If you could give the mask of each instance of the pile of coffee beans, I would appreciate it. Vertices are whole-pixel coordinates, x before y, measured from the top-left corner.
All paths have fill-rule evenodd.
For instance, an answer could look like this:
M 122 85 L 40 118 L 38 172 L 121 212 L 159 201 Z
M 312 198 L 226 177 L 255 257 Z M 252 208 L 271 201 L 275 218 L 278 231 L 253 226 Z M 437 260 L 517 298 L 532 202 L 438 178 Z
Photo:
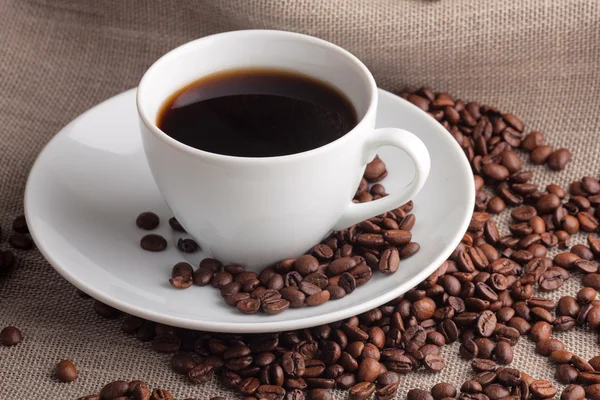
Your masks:
M 596 290 L 600 290 L 598 225 L 600 184 L 594 177 L 585 177 L 565 189 L 553 183 L 543 188 L 530 182 L 534 172 L 523 169 L 519 153 L 526 152 L 534 164 L 546 164 L 553 171 L 565 168 L 571 152 L 546 146 L 542 132 L 525 133 L 521 119 L 488 106 L 470 103 L 425 88 L 399 93 L 443 124 L 462 147 L 471 164 L 477 190 L 476 205 L 469 228 L 459 246 L 437 270 L 416 287 L 392 301 L 360 315 L 314 328 L 267 334 L 242 335 L 200 332 L 166 326 L 132 316 L 122 318 L 122 330 L 142 341 L 149 341 L 156 352 L 172 353 L 171 368 L 194 384 L 202 384 L 217 376 L 225 387 L 236 390 L 248 400 L 266 398 L 274 400 L 332 399 L 332 388 L 348 390 L 351 400 L 377 399 L 388 400 L 395 396 L 401 376 L 417 370 L 440 371 L 447 365 L 440 355 L 440 346 L 459 341 L 459 355 L 470 363 L 475 374 L 459 387 L 441 382 L 428 391 L 414 388 L 406 396 L 411 400 L 437 400 L 453 398 L 481 400 L 554 398 L 558 391 L 548 380 L 539 380 L 509 366 L 513 360 L 513 347 L 525 336 L 536 343 L 536 351 L 557 365 L 556 380 L 568 385 L 560 396 L 562 400 L 600 399 L 600 357 L 586 360 L 570 352 L 552 333 L 580 327 L 596 333 L 599 329 L 600 304 Z M 347 285 L 346 278 L 358 285 L 358 278 L 349 272 L 361 265 L 377 271 L 382 260 L 404 256 L 388 248 L 409 245 L 411 238 L 404 243 L 389 242 L 389 231 L 411 231 L 405 224 L 410 216 L 410 204 L 383 216 L 337 233 L 299 259 L 285 262 L 255 276 L 254 284 L 264 290 L 244 292 L 237 276 L 250 273 L 206 259 L 197 271 L 186 265 L 175 266 L 173 279 L 216 285 L 232 305 L 245 300 L 243 309 L 255 310 L 269 303 L 268 296 L 289 301 L 291 307 L 294 299 L 286 292 L 303 292 L 305 303 L 314 293 L 305 293 L 299 285 L 304 281 L 332 296 L 332 277 L 337 277 L 337 286 Z M 378 158 L 368 167 L 356 201 L 367 201 L 386 194 L 383 188 L 374 183 L 367 192 L 368 184 L 385 176 L 385 165 Z M 582 277 L 584 289 L 555 301 L 538 294 L 558 289 L 574 274 Z M 509 208 L 512 221 L 508 231 L 502 234 L 491 217 Z M 95 312 L 107 318 L 119 318 L 120 312 L 95 301 Z M 581 231 L 588 233 L 587 244 L 570 245 L 570 236 Z M 136 399 L 147 398 L 129 394 L 129 384 L 123 382 L 118 396 L 126 395 Z M 289 274 L 303 278 L 297 284 L 285 285 Z M 170 226 L 182 231 L 174 219 Z M 547 254 L 560 250 L 553 258 Z
M 328 301 L 342 298 L 370 280 L 375 270 L 389 276 L 397 271 L 402 260 L 410 257 L 420 250 L 419 243 L 412 241 L 411 231 L 416 221 L 415 215 L 410 213 L 414 205 L 410 202 L 401 207 L 353 226 L 343 231 L 332 234 L 300 258 L 283 260 L 275 265 L 265 268 L 259 273 L 245 270 L 241 265 L 224 265 L 216 259 L 205 258 L 196 270 L 188 262 L 180 262 L 174 265 L 169 281 L 174 288 L 185 289 L 193 286 L 211 286 L 219 290 L 225 302 L 245 314 L 263 313 L 272 315 L 281 313 L 289 308 L 320 305 Z M 355 196 L 354 202 L 368 202 L 387 196 L 384 186 L 379 183 L 387 174 L 386 165 L 377 156 L 367 167 Z M 162 236 L 150 233 L 142 237 L 140 244 L 143 249 L 150 251 L 161 251 L 167 248 L 167 241 Z M 153 230 L 159 226 L 159 217 L 151 212 L 143 212 L 136 218 L 136 224 L 140 229 Z M 192 239 L 182 239 L 177 241 L 177 248 L 185 254 L 199 251 L 199 245 Z M 169 223 L 176 232 L 185 232 L 175 218 L 170 218 Z

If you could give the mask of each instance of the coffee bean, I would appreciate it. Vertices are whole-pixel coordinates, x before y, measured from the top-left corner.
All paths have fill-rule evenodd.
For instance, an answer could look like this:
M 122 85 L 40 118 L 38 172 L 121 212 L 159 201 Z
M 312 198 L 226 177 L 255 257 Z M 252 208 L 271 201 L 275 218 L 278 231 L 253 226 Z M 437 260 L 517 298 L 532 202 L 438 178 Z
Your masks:
M 253 314 L 259 311 L 260 307 L 260 300 L 253 298 L 249 298 L 243 299 L 237 302 L 236 304 L 236 308 L 243 313 L 248 314 Z
M 423 364 L 427 370 L 435 372 L 441 371 L 445 367 L 445 363 L 444 361 L 439 355 L 435 354 L 429 354 L 425 356 L 423 360 Z
M 407 396 L 407 400 L 433 400 L 433 396 L 428 392 L 426 390 L 418 389 L 412 389 L 408 391 Z
M 544 141 L 544 134 L 538 131 L 533 131 L 526 136 L 523 140 L 520 146 L 524 151 L 530 152 L 538 147 L 542 146 Z
M 179 240 L 178 238 L 177 246 L 178 250 L 184 253 L 193 253 L 199 250 L 199 246 L 193 239 L 185 238 L 180 238 Z
M 420 248 L 420 245 L 416 242 L 411 242 L 407 244 L 399 251 L 400 259 L 404 259 L 408 258 L 412 256 L 418 252 Z
M 396 272 L 400 264 L 400 258 L 399 254 L 398 249 L 394 247 L 389 248 L 385 249 L 381 256 L 380 260 L 378 265 L 379 271 L 385 274 L 392 274 Z
M 583 277 L 582 282 L 583 286 L 591 287 L 597 290 L 600 290 L 600 273 L 592 273 Z
M 566 386 L 561 395 L 560 400 L 584 400 L 586 394 L 584 389 L 580 386 L 571 384 L 571 385 Z
M 13 326 L 9 326 L 4 328 L 0 332 L 0 344 L 4 346 L 14 346 L 20 343 L 22 339 L 22 335 L 21 331 L 17 328 Z
M 590 399 L 591 400 L 599 400 L 600 398 L 600 384 L 594 384 L 587 387 L 586 387 L 585 391 L 586 397 Z
M 491 360 L 484 359 L 480 358 L 476 358 L 472 360 L 471 365 L 472 369 L 477 372 L 492 371 L 496 370 L 496 363 Z
M 306 298 L 306 304 L 310 306 L 316 306 L 320 305 L 324 303 L 330 299 L 330 295 L 329 291 L 325 290 L 322 290 L 311 295 Z
M 535 380 L 530 384 L 530 388 L 531 392 L 535 398 L 543 399 L 552 397 L 558 392 L 549 381 L 543 380 Z
M 155 388 L 152 392 L 150 399 L 153 400 L 174 400 L 174 398 L 171 393 L 167 390 L 159 388 Z M 216 397 L 215 399 L 214 397 L 209 400 L 225 400 L 222 398 Z
M 512 387 L 518 386 L 521 382 L 521 374 L 518 370 L 511 368 L 498 368 L 496 371 L 496 375 L 498 382 L 504 385 Z
M 193 357 L 187 353 L 180 352 L 174 355 L 171 360 L 171 366 L 174 371 L 179 374 L 186 374 L 193 368 L 197 365 L 197 364 Z
M 470 394 L 482 392 L 483 388 L 482 385 L 477 381 L 475 380 L 466 380 L 462 385 L 460 390 L 464 393 L 472 393 Z
M 494 351 L 494 355 L 497 363 L 500 364 L 506 365 L 511 363 L 513 359 L 513 352 L 512 348 L 509 343 L 504 341 L 500 341 L 496 346 Z
M 184 233 L 185 233 L 185 230 L 180 224 L 175 217 L 173 217 L 169 219 L 168 222 L 171 228 L 172 229 L 177 232 Z
M 380 158 L 376 156 L 374 160 L 367 164 L 364 175 L 364 178 L 370 183 L 377 182 L 381 180 L 387 175 L 386 166 Z
M 211 380 L 213 376 L 214 372 L 214 367 L 206 362 L 197 365 L 188 371 L 187 375 L 190 381 L 194 384 L 198 384 L 207 382 Z M 239 387 L 241 387 L 244 382 L 243 380 Z M 242 392 L 245 394 L 252 394 L 248 393 Z
M 549 356 L 553 351 L 560 350 L 564 350 L 564 344 L 560 340 L 554 339 L 545 339 L 537 342 L 536 347 L 536 352 L 541 355 L 545 356 Z
M 564 148 L 562 148 L 553 152 L 548 156 L 547 163 L 548 167 L 552 170 L 556 171 L 560 171 L 564 169 L 571 158 L 571 154 L 569 150 Z
M 310 255 L 304 255 L 295 260 L 294 265 L 294 269 L 302 275 L 305 276 L 315 272 L 317 272 L 319 266 L 319 262 L 314 256 Z
M 24 234 L 29 233 L 29 231 L 26 220 L 24 215 L 19 215 L 14 219 L 12 223 L 12 227 L 13 231 Z
M 55 367 L 54 373 L 57 379 L 61 382 L 71 382 L 76 379 L 78 374 L 75 365 L 71 361 L 67 360 L 61 360 Z
M 159 224 L 159 216 L 152 212 L 144 212 L 140 213 L 136 219 L 136 225 L 140 228 L 146 230 L 152 230 L 157 228 Z
M 9 244 L 14 248 L 20 250 L 29 250 L 33 248 L 33 242 L 31 238 L 25 234 L 17 232 L 14 232 L 8 239 Z
M 356 384 L 349 389 L 349 400 L 365 400 L 369 398 L 375 391 L 375 385 L 370 382 L 361 382 Z
M 560 364 L 556 369 L 555 375 L 555 379 L 559 382 L 563 384 L 568 384 L 576 382 L 579 374 L 577 370 L 570 365 L 566 364 Z
M 484 394 L 488 396 L 490 400 L 498 400 L 502 398 L 505 398 L 510 395 L 510 393 L 508 389 L 500 384 L 495 383 L 487 386 L 483 389 Z
M 103 303 L 98 301 L 94 301 L 94 303 L 93 307 L 95 312 L 100 316 L 107 319 L 114 319 L 118 318 L 121 314 L 122 313 L 118 310 Z
M 141 248 L 147 251 L 154 252 L 159 252 L 164 251 L 167 247 L 167 241 L 161 235 L 155 234 L 148 234 L 143 236 L 140 242 Z
M 440 400 L 448 397 L 452 398 L 456 397 L 457 391 L 455 387 L 450 383 L 444 382 L 440 382 L 432 387 L 431 394 L 435 400 Z
M 333 396 L 330 390 L 326 389 L 312 389 L 309 394 L 309 398 L 312 400 L 333 400 Z
M 541 145 L 532 150 L 530 154 L 530 160 L 533 164 L 538 165 L 544 164 L 553 152 L 552 147 L 543 145 Z
M 125 381 L 118 380 L 107 384 L 101 390 L 99 394 L 101 400 L 110 400 L 118 398 L 127 394 L 129 390 L 129 383 Z
M 597 218 L 588 212 L 582 211 L 577 214 L 577 218 L 579 222 L 579 225 L 582 230 L 586 232 L 593 232 L 597 231 L 600 225 Z
M 493 334 L 496 327 L 496 323 L 497 321 L 496 317 L 494 313 L 488 310 L 481 312 L 476 322 L 476 326 L 478 331 L 481 336 L 485 337 L 489 337 Z
M 550 353 L 549 357 L 550 361 L 561 364 L 566 364 L 570 363 L 573 356 L 573 353 L 570 352 L 565 350 L 557 350 Z
M 152 344 L 152 348 L 156 351 L 160 353 L 175 353 L 179 351 L 181 344 L 179 337 L 173 334 L 158 336 L 153 340 Z
M 467 340 L 463 342 L 459 348 L 459 353 L 461 357 L 467 360 L 471 360 L 477 357 L 478 355 L 478 348 L 474 341 L 470 340 Z
M 578 383 L 580 383 L 586 385 L 591 385 L 600 384 L 600 372 L 581 372 L 578 377 Z

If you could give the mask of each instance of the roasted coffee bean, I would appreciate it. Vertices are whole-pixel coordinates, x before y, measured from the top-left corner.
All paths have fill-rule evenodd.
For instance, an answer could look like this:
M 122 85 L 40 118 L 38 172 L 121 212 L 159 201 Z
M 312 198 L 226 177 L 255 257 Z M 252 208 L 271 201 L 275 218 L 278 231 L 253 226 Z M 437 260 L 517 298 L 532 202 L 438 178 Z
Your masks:
M 25 234 L 17 232 L 14 232 L 8 239 L 9 244 L 14 248 L 20 250 L 28 250 L 32 249 L 34 244 L 31 238 Z
M 271 315 L 275 315 L 280 313 L 284 311 L 290 307 L 290 303 L 288 300 L 281 298 L 261 303 L 262 311 L 267 314 Z
M 67 360 L 62 360 L 55 366 L 54 373 L 55 377 L 61 382 L 66 382 L 66 383 L 74 381 L 78 375 L 77 370 L 75 366 L 71 361 Z
M 177 246 L 178 250 L 184 253 L 194 253 L 199 250 L 199 246 L 193 239 L 185 238 L 180 238 L 177 242 Z
M 17 328 L 13 326 L 9 326 L 4 328 L 0 332 L 0 344 L 4 346 L 14 346 L 20 343 L 22 339 L 22 335 L 21 331 Z
M 586 286 L 591 287 L 597 290 L 600 290 L 600 273 L 592 273 L 583 277 L 582 282 L 583 285 Z
M 467 360 L 471 360 L 477 357 L 478 357 L 478 347 L 474 341 L 470 340 L 467 340 L 463 342 L 459 348 L 459 353 L 461 357 Z
M 497 363 L 500 364 L 506 365 L 511 363 L 513 359 L 513 352 L 512 348 L 508 342 L 504 341 L 500 341 L 496 346 L 494 351 L 494 355 Z
M 385 274 L 392 274 L 396 272 L 400 264 L 400 258 L 399 253 L 397 248 L 393 247 L 388 247 L 390 248 L 385 249 L 381 255 L 380 260 L 378 265 L 379 271 Z
M 181 374 L 186 374 L 193 368 L 197 365 L 197 364 L 193 357 L 187 353 L 180 352 L 174 355 L 171 360 L 171 364 L 172 368 L 176 373 Z
M 152 343 L 152 347 L 156 352 L 163 353 L 175 353 L 179 351 L 181 344 L 179 337 L 175 335 L 166 335 L 162 336 L 158 336 L 154 339 Z
M 101 400 L 110 400 L 119 398 L 121 396 L 125 396 L 129 391 L 129 383 L 125 381 L 118 380 L 109 383 L 104 386 L 101 390 L 99 396 Z
M 510 391 L 505 387 L 499 384 L 495 383 L 487 386 L 483 389 L 484 394 L 488 396 L 491 400 L 497 400 L 503 398 L 505 398 L 510 395 Z
M 435 372 L 441 371 L 445 366 L 445 362 L 444 361 L 439 355 L 435 354 L 428 354 L 424 357 L 423 362 L 423 364 L 427 370 Z
M 410 257 L 417 253 L 420 249 L 420 245 L 416 242 L 411 242 L 407 244 L 401 249 L 400 248 L 399 254 L 401 259 L 405 259 Z
M 349 400 L 366 400 L 374 393 L 376 388 L 374 384 L 370 382 L 361 382 L 349 388 Z M 422 400 L 427 400 L 426 398 Z
M 141 248 L 147 251 L 154 252 L 159 252 L 164 251 L 167 247 L 167 242 L 163 236 L 156 234 L 148 234 L 143 236 L 140 242 Z
M 317 388 L 319 389 L 312 389 L 309 394 L 309 398 L 312 400 L 333 400 L 333 396 L 330 390 L 321 388 Z
M 584 400 L 586 393 L 582 386 L 576 385 L 571 384 L 571 385 L 566 386 L 561 395 L 560 400 Z M 588 397 L 592 398 L 592 396 Z
M 95 302 L 94 300 L 94 311 L 99 315 L 104 318 L 109 319 L 114 319 L 118 318 L 121 314 L 122 313 L 118 310 L 103 303 L 96 300 Z
M 550 154 L 547 160 L 547 164 L 550 169 L 556 171 L 560 171 L 564 169 L 571 158 L 571 154 L 569 150 L 564 148 L 562 148 L 555 151 Z
M 568 330 L 573 329 L 576 325 L 577 323 L 575 319 L 571 317 L 567 316 L 558 316 L 553 322 L 553 330 L 557 332 L 567 331 Z
M 341 287 L 345 292 L 347 294 L 351 293 L 355 290 L 356 286 L 356 281 L 353 275 L 347 272 L 344 272 L 340 277 L 338 283 L 339 287 Z
M 16 217 L 13 221 L 12 226 L 13 231 L 24 234 L 29 233 L 29 231 L 26 220 L 24 215 L 21 215 Z
M 433 397 L 428 391 L 420 389 L 412 389 L 408 391 L 407 396 L 407 400 L 433 400 Z
M 168 220 L 170 226 L 174 231 L 178 232 L 185 233 L 185 230 L 180 224 L 175 217 L 173 217 Z
M 533 131 L 526 136 L 521 143 L 520 147 L 524 150 L 530 152 L 536 148 L 543 145 L 544 137 L 543 133 L 537 131 Z
M 493 371 L 496 369 L 496 364 L 494 361 L 485 359 L 477 358 L 476 358 L 472 360 L 471 365 L 472 369 L 476 372 Z
M 494 333 L 496 326 L 497 321 L 496 316 L 492 311 L 486 310 L 481 313 L 478 318 L 476 323 L 476 327 L 479 334 L 484 337 L 490 337 Z
M 304 255 L 295 260 L 293 265 L 295 270 L 304 276 L 308 275 L 312 273 L 317 272 L 319 266 L 319 262 L 314 256 L 310 255 Z
M 336 379 L 336 388 L 345 390 L 349 389 L 356 384 L 356 382 L 355 375 L 350 373 L 344 373 Z
M 498 368 L 495 373 L 497 378 L 498 382 L 504 385 L 511 387 L 518 386 L 521 381 L 521 374 L 518 370 L 511 368 Z
M 557 391 L 549 381 L 543 380 L 535 380 L 530 384 L 530 388 L 531 392 L 535 398 L 542 399 L 553 397 L 557 392 Z
M 396 246 L 401 246 L 409 243 L 412 239 L 412 235 L 409 231 L 396 229 L 398 230 L 390 230 L 386 231 L 383 235 L 384 240 L 391 245 Z
M 455 399 L 457 392 L 456 388 L 450 383 L 444 382 L 440 382 L 432 387 L 431 394 L 435 400 L 439 400 L 450 397 Z
M 564 344 L 560 340 L 554 339 L 545 339 L 537 342 L 536 347 L 536 352 L 541 355 L 545 356 L 549 356 L 553 351 L 560 350 L 564 350 Z
M 533 164 L 538 165 L 544 164 L 553 152 L 553 148 L 549 146 L 541 145 L 532 150 L 530 154 L 530 160 Z
M 157 228 L 159 224 L 159 216 L 152 212 L 144 212 L 139 214 L 136 220 L 136 225 L 140 228 L 146 230 L 152 230 Z
M 306 304 L 310 306 L 316 306 L 320 305 L 324 303 L 330 299 L 330 295 L 329 291 L 325 290 L 322 290 L 307 297 L 306 300 Z
M 260 300 L 253 298 L 249 298 L 243 299 L 237 302 L 236 304 L 236 308 L 243 313 L 248 314 L 253 314 L 259 311 L 260 309 Z
M 483 389 L 482 385 L 477 381 L 475 380 L 466 380 L 462 385 L 460 390 L 464 393 L 478 393 L 482 391 Z
M 591 400 L 599 400 L 600 398 L 600 384 L 594 384 L 587 387 L 586 387 L 585 391 L 586 397 L 590 399 Z
M 565 364 L 570 363 L 573 356 L 573 353 L 570 352 L 565 350 L 557 350 L 550 353 L 549 357 L 550 361 L 552 361 L 561 364 Z
M 577 370 L 570 365 L 566 364 L 560 364 L 556 369 L 555 375 L 555 379 L 559 382 L 563 384 L 568 384 L 576 382 L 579 374 Z

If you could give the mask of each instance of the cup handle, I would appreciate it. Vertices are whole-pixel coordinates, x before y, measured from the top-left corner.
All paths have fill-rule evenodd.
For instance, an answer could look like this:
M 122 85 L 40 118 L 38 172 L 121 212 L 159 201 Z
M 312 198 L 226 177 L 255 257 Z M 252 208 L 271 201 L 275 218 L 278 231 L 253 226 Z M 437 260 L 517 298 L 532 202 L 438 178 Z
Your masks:
M 398 207 L 412 199 L 422 188 L 429 174 L 430 168 L 430 155 L 424 143 L 415 135 L 405 130 L 396 128 L 381 128 L 374 131 L 365 142 L 363 153 L 363 163 L 366 164 L 374 158 L 378 149 L 383 146 L 389 145 L 400 149 L 409 155 L 415 166 L 415 176 L 411 183 L 398 192 L 374 201 L 363 203 L 349 203 L 343 215 L 333 228 L 335 230 L 342 230 L 360 222 Z

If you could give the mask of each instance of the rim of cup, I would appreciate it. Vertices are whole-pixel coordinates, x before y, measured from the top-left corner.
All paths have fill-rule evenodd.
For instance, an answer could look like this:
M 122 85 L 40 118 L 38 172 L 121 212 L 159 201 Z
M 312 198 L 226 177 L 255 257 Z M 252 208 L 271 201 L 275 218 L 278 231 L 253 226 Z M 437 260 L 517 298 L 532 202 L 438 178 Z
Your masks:
M 177 150 L 192 156 L 200 156 L 211 161 L 224 161 L 228 163 L 253 163 L 298 161 L 302 159 L 319 155 L 343 144 L 364 129 L 365 121 L 370 120 L 376 112 L 376 106 L 377 86 L 371 73 L 365 65 L 356 56 L 339 46 L 325 40 L 308 35 L 293 32 L 277 30 L 242 30 L 219 33 L 203 37 L 186 43 L 169 51 L 153 63 L 145 72 L 138 86 L 136 96 L 136 104 L 138 115 L 151 134 L 161 141 Z M 370 99 L 367 109 L 353 129 L 337 139 L 322 146 L 303 152 L 280 156 L 268 157 L 247 157 L 226 155 L 210 152 L 189 146 L 178 141 L 169 136 L 157 126 L 156 121 L 149 117 L 146 108 L 142 103 L 147 91 L 152 89 L 147 87 L 153 76 L 164 64 L 171 60 L 192 51 L 203 42 L 220 39 L 229 36 L 234 40 L 237 35 L 246 38 L 253 36 L 258 37 L 262 35 L 279 36 L 307 42 L 317 45 L 330 51 L 336 52 L 346 58 L 356 66 L 362 74 L 362 78 L 368 81 Z M 345 95 L 344 91 L 338 88 Z M 200 75 L 197 79 L 202 79 Z

